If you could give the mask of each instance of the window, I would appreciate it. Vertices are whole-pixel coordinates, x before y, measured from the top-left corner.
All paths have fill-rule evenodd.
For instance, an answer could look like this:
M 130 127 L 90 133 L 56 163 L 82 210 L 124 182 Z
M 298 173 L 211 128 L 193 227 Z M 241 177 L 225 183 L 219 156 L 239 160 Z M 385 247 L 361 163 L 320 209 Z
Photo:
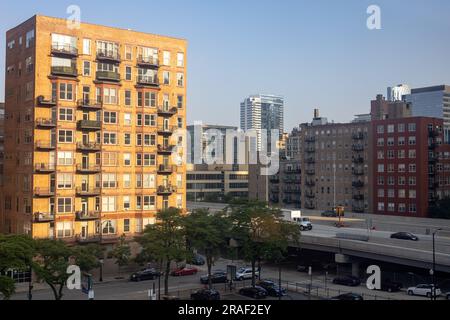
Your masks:
M 178 209 L 182 209 L 183 207 L 183 196 L 181 195 L 177 195 L 176 202 L 176 206 Z
M 406 172 L 406 165 L 404 164 L 399 164 L 398 167 L 398 171 L 399 173 L 403 173 Z
M 405 211 L 406 213 L 406 205 L 403 203 L 399 203 L 398 206 L 398 212 L 404 213 Z
M 156 93 L 152 92 L 145 92 L 144 97 L 144 106 L 147 107 L 156 107 L 156 103 L 157 97 Z
M 405 157 L 405 150 L 398 150 L 398 158 L 400 159 L 404 159 Z
M 163 63 L 165 66 L 169 66 L 170 64 L 171 53 L 168 51 L 164 51 L 163 54 Z
M 60 165 L 66 166 L 71 165 L 73 165 L 73 154 L 72 152 L 64 151 L 58 151 L 58 155 L 57 164 Z
M 116 188 L 117 186 L 117 181 L 116 174 L 110 173 L 105 173 L 103 174 L 102 175 L 102 187 L 105 188 Z
M 395 126 L 393 124 L 389 124 L 387 127 L 387 132 L 390 133 L 394 133 L 395 129 Z
M 398 145 L 400 146 L 404 146 L 405 144 L 405 137 L 399 137 L 398 140 Z
M 184 87 L 184 74 L 182 73 L 177 73 L 177 86 L 182 87 Z
M 103 135 L 103 143 L 109 145 L 116 145 L 117 143 L 117 133 L 104 132 Z
M 32 57 L 27 57 L 25 61 L 26 68 L 26 72 L 28 73 L 31 73 L 33 70 L 33 62 Z
M 117 124 L 117 112 L 104 111 L 104 123 L 111 124 Z
M 59 95 L 59 99 L 62 100 L 67 100 L 72 101 L 74 97 L 73 94 L 73 85 L 69 83 L 60 83 L 59 90 L 60 90 Z
M 35 36 L 35 32 L 34 29 L 26 33 L 26 48 L 29 48 L 32 40 L 33 40 Z
M 179 117 L 178 116 L 177 122 L 178 128 L 183 128 L 183 118 Z
M 123 174 L 123 184 L 124 188 L 130 188 L 131 186 L 131 175 L 129 174 Z
M 177 53 L 177 66 L 180 67 L 184 67 L 184 53 Z
M 69 130 L 59 130 L 58 133 L 58 141 L 61 143 L 73 143 L 73 131 Z
M 90 55 L 91 53 L 91 40 L 89 39 L 83 39 L 83 54 L 86 55 Z
M 130 66 L 126 66 L 125 69 L 125 80 L 131 81 L 132 79 L 132 68 Z
M 156 115 L 152 114 L 145 114 L 144 117 L 144 126 L 156 126 Z
M 68 173 L 59 173 L 57 176 L 57 185 L 58 189 L 70 189 L 72 188 L 73 178 L 72 174 Z
M 411 159 L 415 159 L 416 157 L 416 150 L 414 149 L 412 149 L 408 151 L 408 157 Z
M 117 164 L 117 153 L 113 152 L 104 152 L 102 156 L 102 161 L 104 166 L 116 166 Z
M 155 196 L 137 196 L 136 199 L 136 205 L 137 209 L 148 210 L 155 210 Z
M 144 134 L 144 145 L 147 146 L 156 146 L 156 135 L 152 134 Z
M 128 60 L 132 60 L 132 47 L 130 45 L 126 45 L 125 48 L 125 59 Z
M 130 166 L 131 164 L 131 154 L 129 153 L 124 153 L 123 158 L 125 167 L 126 166 Z
M 399 178 L 398 176 L 398 184 L 399 186 L 403 186 L 406 185 L 406 180 L 404 176 L 400 176 Z M 390 184 L 393 185 L 394 185 L 394 183 Z
M 60 108 L 59 111 L 59 120 L 62 121 L 72 121 L 74 120 L 73 113 L 74 110 L 73 109 L 65 108 Z
M 411 173 L 415 173 L 416 171 L 416 164 L 410 164 L 409 167 L 409 172 Z
M 384 171 L 384 164 L 378 164 L 378 171 L 376 172 L 380 173 L 383 173 Z
M 65 238 L 72 237 L 73 228 L 72 223 L 72 222 L 67 221 L 65 222 L 57 222 L 56 225 L 56 234 L 57 238 Z
M 142 134 L 136 134 L 136 146 L 142 146 Z
M 409 198 L 412 199 L 416 199 L 416 190 L 409 190 Z
M 125 90 L 124 99 L 125 99 L 124 104 L 125 102 L 125 106 L 131 106 L 131 91 L 129 90 Z
M 124 133 L 124 144 L 127 145 L 131 145 L 131 134 L 129 133 Z
M 377 154 L 377 159 L 381 160 L 384 159 L 384 151 L 378 151 Z
M 182 107 L 183 109 L 183 102 L 184 98 L 183 95 L 178 95 L 177 98 L 177 107 L 181 109 Z
M 91 65 L 90 61 L 84 61 L 83 64 L 83 76 L 91 76 Z
M 126 233 L 130 232 L 130 219 L 125 219 L 123 220 L 124 226 L 124 232 Z M 129 197 L 124 197 L 124 210 L 129 210 L 130 208 L 130 202 Z
M 71 213 L 72 211 L 72 198 L 58 198 L 57 203 L 57 212 L 60 213 Z
M 395 204 L 393 203 L 388 203 L 388 211 L 390 212 L 394 212 L 395 210 Z
M 394 159 L 395 155 L 395 154 L 394 150 L 388 150 L 387 153 L 387 159 Z
M 9 41 L 7 45 L 8 49 L 10 49 L 10 50 L 14 48 L 15 44 L 15 40 L 10 40 L 12 41 Z
M 403 124 L 398 124 L 398 132 L 401 133 L 405 131 L 405 125 Z
M 144 154 L 144 166 L 155 166 L 156 164 L 156 156 L 153 154 Z
M 106 104 L 117 104 L 118 100 L 117 99 L 117 89 L 113 88 L 104 88 L 103 91 L 103 102 Z
M 378 211 L 384 211 L 385 207 L 385 204 L 383 202 L 379 202 L 378 205 Z
M 409 177 L 409 185 L 412 186 L 416 186 L 416 177 Z
M 414 123 L 409 123 L 408 126 L 408 131 L 411 132 L 415 132 L 416 130 L 416 124 Z
M 179 174 L 177 174 L 176 183 L 176 185 L 178 189 L 182 189 L 183 187 L 183 175 Z
M 395 198 L 395 190 L 393 189 L 388 189 L 388 198 Z
M 102 211 L 105 212 L 112 212 L 116 211 L 116 198 L 113 196 L 110 196 L 106 197 L 102 197 Z
M 128 125 L 128 126 L 132 125 L 132 115 L 129 113 L 124 113 L 124 125 Z
M 398 192 L 398 197 L 400 198 L 404 198 L 406 197 L 406 193 L 405 189 L 399 189 Z
M 388 138 L 387 141 L 387 146 L 394 146 L 394 138 Z
M 33 96 L 33 82 L 31 81 L 32 82 L 27 82 L 25 86 L 25 100 L 28 101 L 32 100 Z
M 378 189 L 378 196 L 379 198 L 383 198 L 385 196 L 384 193 L 384 189 Z
M 107 220 L 102 222 L 102 234 L 116 234 L 116 221 L 114 220 Z M 115 204 L 115 200 L 114 198 L 114 202 Z M 113 209 L 112 211 L 114 211 Z
M 384 139 L 383 138 L 379 138 L 378 140 L 377 138 L 377 146 L 379 147 L 383 147 L 384 145 Z
M 409 212 L 412 213 L 416 213 L 417 209 L 417 207 L 415 203 L 413 203 L 409 205 Z
M 383 125 L 379 125 L 378 127 L 377 125 L 377 133 L 379 134 L 383 134 L 384 132 L 384 126 Z
M 411 146 L 416 145 L 416 137 L 414 136 L 410 136 L 408 139 L 408 144 Z
M 163 74 L 163 84 L 166 85 L 170 85 L 170 72 L 168 71 L 164 71 Z
M 393 176 L 389 176 L 388 178 L 387 185 L 391 185 L 389 186 L 395 185 L 395 178 Z
M 143 188 L 155 188 L 156 186 L 156 179 L 155 175 L 151 174 L 143 174 Z

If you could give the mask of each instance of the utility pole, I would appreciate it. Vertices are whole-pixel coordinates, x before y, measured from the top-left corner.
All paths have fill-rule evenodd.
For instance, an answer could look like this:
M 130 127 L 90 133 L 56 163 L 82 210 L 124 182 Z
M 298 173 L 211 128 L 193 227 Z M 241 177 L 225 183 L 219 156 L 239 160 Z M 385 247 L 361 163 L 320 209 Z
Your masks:
M 333 208 L 336 208 L 336 154 L 333 154 L 333 200 L 334 204 Z
M 432 295 L 431 300 L 436 300 L 436 274 L 435 276 L 436 270 L 436 266 L 435 247 L 435 236 L 438 231 L 443 230 L 440 228 L 438 229 L 436 229 L 432 234 L 432 238 L 433 256 L 433 264 L 431 272 L 432 274 L 432 284 L 433 282 Z

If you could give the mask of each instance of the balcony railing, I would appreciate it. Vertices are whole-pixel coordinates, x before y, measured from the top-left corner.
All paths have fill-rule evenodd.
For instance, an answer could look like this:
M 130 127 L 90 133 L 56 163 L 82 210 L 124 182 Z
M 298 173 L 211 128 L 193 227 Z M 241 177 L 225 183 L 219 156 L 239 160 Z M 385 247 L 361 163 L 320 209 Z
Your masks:
M 35 196 L 40 197 L 51 197 L 55 195 L 55 189 L 53 188 L 46 188 L 36 187 L 34 190 L 34 192 Z
M 110 71 L 97 71 L 96 74 L 96 79 L 100 81 L 105 81 L 120 82 L 121 78 L 120 74 L 116 72 Z
M 51 50 L 52 54 L 57 54 L 62 55 L 75 57 L 78 56 L 78 51 L 77 47 L 70 44 L 58 43 L 52 43 Z
M 99 188 L 91 188 L 81 187 L 77 187 L 76 190 L 76 195 L 79 196 L 97 196 L 101 194 L 101 189 Z
M 102 103 L 97 101 L 98 100 L 85 99 L 81 99 L 77 101 L 77 105 L 79 108 L 88 109 L 98 110 L 102 108 Z
M 101 172 L 101 167 L 100 165 L 90 164 L 89 165 L 77 164 L 76 168 L 77 172 L 82 173 L 96 173 Z
M 43 163 L 37 163 L 35 166 L 35 172 L 46 173 L 50 173 L 55 172 L 56 168 L 55 164 Z
M 159 80 L 157 76 L 150 76 L 142 75 L 138 75 L 136 80 L 137 84 L 142 85 L 146 85 L 156 87 L 160 86 L 159 85 Z
M 120 63 L 121 59 L 120 55 L 118 51 L 119 50 L 103 50 L 99 49 L 101 50 L 97 50 L 97 60 L 104 60 L 113 62 L 118 63 Z
M 97 243 L 101 241 L 101 236 L 99 235 L 91 235 L 85 236 L 77 235 L 76 238 L 77 243 L 82 244 Z
M 80 120 L 78 123 L 78 128 L 82 130 L 91 130 L 96 131 L 101 130 L 101 123 L 100 121 L 90 120 Z
M 174 148 L 174 146 L 173 145 L 165 146 L 158 145 L 157 150 L 158 153 L 161 154 L 165 155 L 170 154 L 173 152 Z
M 352 136 L 353 139 L 356 140 L 363 140 L 364 138 L 364 134 L 361 132 L 357 133 L 354 133 Z
M 170 108 L 171 107 L 159 107 L 158 110 L 158 115 L 161 116 L 172 116 L 178 113 L 178 108 L 174 107 Z
M 306 186 L 310 187 L 314 187 L 316 184 L 316 182 L 314 181 L 308 180 L 305 182 Z
M 308 153 L 315 153 L 315 147 L 308 147 L 304 150 Z
M 352 174 L 355 175 L 360 176 L 365 174 L 364 170 L 360 169 L 352 169 Z
M 360 188 L 364 187 L 364 182 L 362 181 L 356 181 L 352 183 L 352 186 L 355 188 Z
M 158 173 L 161 174 L 172 174 L 175 170 L 175 166 L 165 165 L 159 165 L 158 168 Z
M 159 186 L 157 190 L 158 195 L 169 195 L 175 192 L 176 192 L 176 188 L 172 186 Z
M 158 68 L 159 66 L 159 59 L 152 56 L 147 56 L 139 55 L 137 58 L 137 64 L 141 66 L 144 66 Z
M 57 66 L 53 66 L 52 65 L 51 70 L 52 75 L 63 76 L 76 77 L 78 76 L 78 72 L 76 68 L 75 67 Z
M 100 219 L 100 212 L 98 211 L 77 211 L 76 214 L 76 219 L 80 221 L 83 221 L 96 220 Z
M 352 150 L 356 152 L 359 152 L 364 151 L 364 146 L 362 145 L 356 144 L 352 146 Z
M 38 141 L 36 144 L 36 148 L 42 150 L 54 150 L 56 148 L 56 144 L 52 142 Z
M 305 195 L 306 197 L 312 199 L 313 197 L 314 199 L 316 195 L 314 194 L 316 193 L 311 192 L 307 192 Z
M 174 133 L 178 128 L 177 126 L 158 126 L 158 133 L 161 135 L 170 135 Z
M 94 151 L 92 152 L 100 151 L 101 149 L 101 145 L 97 143 L 91 142 L 78 142 L 77 145 L 77 149 L 83 151 Z
M 352 162 L 356 164 L 360 164 L 364 163 L 364 158 L 360 157 L 354 157 L 352 160 Z
M 40 128 L 48 128 L 50 129 L 56 127 L 56 120 L 49 118 L 38 118 L 36 121 L 36 126 Z
M 109 243 L 114 243 L 118 241 L 120 237 L 118 234 L 104 234 L 102 235 L 101 236 L 101 243 L 105 244 Z
M 363 201 L 365 197 L 364 196 L 363 194 L 355 194 L 354 196 L 353 194 L 353 199 L 359 201 Z
M 38 212 L 34 213 L 34 222 L 37 223 L 46 223 L 53 222 L 55 219 L 55 215 L 51 213 L 47 213 Z
M 46 97 L 42 95 L 40 97 L 39 95 L 37 99 L 38 105 L 48 107 L 52 107 L 57 105 L 57 101 L 56 96 L 48 97 Z
M 306 169 L 306 174 L 309 175 L 315 175 L 315 170 L 313 169 L 308 169 L 307 171 Z

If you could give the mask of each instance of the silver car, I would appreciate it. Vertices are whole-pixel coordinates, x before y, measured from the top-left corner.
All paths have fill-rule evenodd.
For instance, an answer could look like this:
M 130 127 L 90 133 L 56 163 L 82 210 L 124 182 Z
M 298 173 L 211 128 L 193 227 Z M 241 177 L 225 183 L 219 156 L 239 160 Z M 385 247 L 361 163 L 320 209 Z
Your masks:
M 407 290 L 408 295 L 414 296 L 412 295 L 425 296 L 431 298 L 434 293 L 433 294 L 434 288 L 435 287 L 431 284 L 420 284 L 414 287 L 409 287 Z M 436 288 L 436 296 L 440 296 L 441 295 L 441 291 L 437 286 Z

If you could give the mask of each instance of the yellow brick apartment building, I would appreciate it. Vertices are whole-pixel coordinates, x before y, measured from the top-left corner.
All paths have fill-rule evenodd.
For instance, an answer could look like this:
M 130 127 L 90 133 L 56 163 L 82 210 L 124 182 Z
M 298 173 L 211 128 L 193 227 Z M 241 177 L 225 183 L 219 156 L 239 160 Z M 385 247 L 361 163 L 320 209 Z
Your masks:
M 186 170 L 182 146 L 186 124 L 186 40 L 84 23 L 77 28 L 67 24 L 67 20 L 42 16 L 35 16 L 6 33 L 5 140 L 4 186 L 2 192 L 2 215 L 0 231 L 5 233 L 30 234 L 36 238 L 61 238 L 70 242 L 87 243 L 91 242 L 112 243 L 124 234 L 130 237 L 142 231 L 146 225 L 154 223 L 156 213 L 163 208 L 176 207 L 184 210 L 186 206 Z

